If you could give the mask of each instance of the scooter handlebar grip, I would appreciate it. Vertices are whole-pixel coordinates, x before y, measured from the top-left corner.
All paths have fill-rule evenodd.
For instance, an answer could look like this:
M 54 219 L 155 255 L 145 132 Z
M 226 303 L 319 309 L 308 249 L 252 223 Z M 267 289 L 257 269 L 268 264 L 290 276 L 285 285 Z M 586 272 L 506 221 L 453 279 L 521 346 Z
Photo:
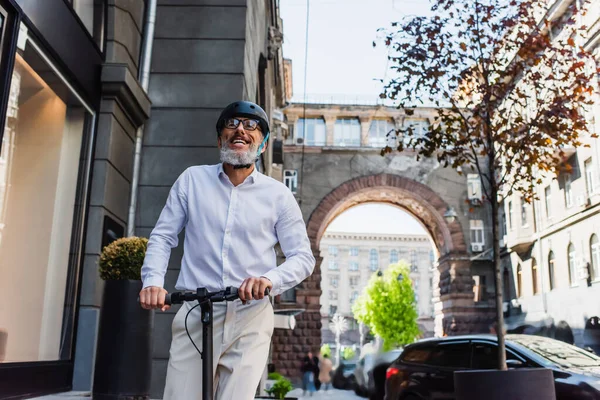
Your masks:
M 168 306 L 172 305 L 172 303 L 171 294 L 169 293 L 168 292 L 165 296 L 165 305 L 170 305 Z

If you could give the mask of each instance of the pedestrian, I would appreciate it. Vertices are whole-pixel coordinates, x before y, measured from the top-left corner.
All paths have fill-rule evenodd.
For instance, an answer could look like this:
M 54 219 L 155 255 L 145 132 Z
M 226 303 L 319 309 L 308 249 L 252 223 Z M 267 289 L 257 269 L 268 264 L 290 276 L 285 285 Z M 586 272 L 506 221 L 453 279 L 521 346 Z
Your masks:
M 310 393 L 311 397 L 316 390 L 315 383 L 315 376 L 314 372 L 315 368 L 315 363 L 313 355 L 310 350 L 304 358 L 303 363 L 301 368 L 302 376 L 302 382 L 304 394 Z
M 320 368 L 319 381 L 321 381 L 326 392 L 331 384 L 331 372 L 333 368 L 332 362 L 327 354 L 323 354 L 322 359 L 320 364 Z
M 319 378 L 320 370 L 320 362 L 319 358 L 315 355 L 313 355 L 313 368 L 314 380 L 316 391 L 319 391 L 321 386 L 321 382 Z
M 267 113 L 255 103 L 238 100 L 222 110 L 216 125 L 221 164 L 189 167 L 180 175 L 170 190 L 166 203 L 150 236 L 142 269 L 143 288 L 139 294 L 142 308 L 166 310 L 164 282 L 172 247 L 178 246 L 178 234 L 185 229 L 181 267 L 175 286 L 175 290 L 194 291 L 201 286 L 211 292 L 220 291 L 229 286 L 239 287 L 239 300 L 214 304 L 213 329 L 213 375 L 216 399 L 253 399 L 267 361 L 273 328 L 274 315 L 271 303 L 264 293 L 268 287 L 273 297 L 297 285 L 312 273 L 315 262 L 300 209 L 291 191 L 280 182 L 258 172 L 254 164 L 268 145 L 269 127 Z M 199 306 L 190 311 L 197 302 L 185 302 L 172 321 L 172 337 L 163 400 L 200 398 L 202 386 L 202 359 L 195 347 L 201 345 L 202 326 Z M 277 267 L 275 246 L 278 242 L 287 260 Z

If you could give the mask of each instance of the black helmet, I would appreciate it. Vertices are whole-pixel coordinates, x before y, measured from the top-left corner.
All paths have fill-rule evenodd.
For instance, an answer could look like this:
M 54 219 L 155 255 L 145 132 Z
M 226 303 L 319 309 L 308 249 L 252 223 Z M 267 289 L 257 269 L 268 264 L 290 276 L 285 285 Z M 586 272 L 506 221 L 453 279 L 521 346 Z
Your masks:
M 242 117 L 257 119 L 264 138 L 269 134 L 269 128 L 268 117 L 265 111 L 261 107 L 254 103 L 247 101 L 236 101 L 236 102 L 229 104 L 222 112 L 217 122 L 216 126 L 217 134 L 219 135 L 225 124 L 226 120 L 237 116 Z

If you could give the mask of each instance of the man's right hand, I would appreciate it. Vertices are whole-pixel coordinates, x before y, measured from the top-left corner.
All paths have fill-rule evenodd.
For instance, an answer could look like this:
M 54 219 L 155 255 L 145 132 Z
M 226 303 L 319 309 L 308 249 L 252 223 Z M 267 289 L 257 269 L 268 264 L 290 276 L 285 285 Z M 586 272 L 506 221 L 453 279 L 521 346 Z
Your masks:
M 139 295 L 140 301 L 142 308 L 147 309 L 160 309 L 163 311 L 169 310 L 170 306 L 165 304 L 165 297 L 168 292 L 163 288 L 154 286 L 150 286 L 141 290 Z

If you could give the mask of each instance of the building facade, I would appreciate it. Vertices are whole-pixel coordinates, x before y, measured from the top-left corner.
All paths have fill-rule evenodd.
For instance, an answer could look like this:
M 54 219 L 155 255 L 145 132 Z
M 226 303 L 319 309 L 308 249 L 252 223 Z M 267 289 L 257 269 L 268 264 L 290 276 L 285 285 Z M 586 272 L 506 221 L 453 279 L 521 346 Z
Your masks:
M 415 296 L 415 305 L 418 315 L 419 326 L 423 337 L 433 336 L 433 321 L 434 317 L 433 300 L 433 273 L 435 262 L 435 257 L 431 241 L 427 235 L 358 234 L 354 233 L 328 232 L 323 235 L 320 246 L 322 260 L 321 307 L 322 337 L 323 343 L 335 344 L 335 336 L 328 324 L 336 312 L 347 318 L 350 329 L 342 335 L 341 344 L 346 345 L 360 345 L 360 336 L 359 325 L 353 316 L 352 307 L 368 283 L 371 276 L 380 271 L 384 271 L 389 265 L 404 261 L 409 265 L 411 279 Z
M 308 234 L 317 262 L 313 275 L 294 289 L 276 299 L 276 307 L 281 310 L 304 310 L 297 317 L 297 328 L 292 332 L 276 332 L 273 345 L 273 362 L 277 370 L 288 376 L 297 376 L 303 355 L 309 350 L 317 351 L 322 341 L 321 301 L 327 267 L 323 262 L 324 254 L 320 251 L 321 241 L 330 222 L 350 207 L 369 202 L 387 203 L 404 209 L 420 221 L 430 236 L 434 247 L 433 293 L 435 334 L 439 336 L 470 332 L 487 332 L 494 316 L 493 277 L 487 248 L 491 242 L 491 220 L 488 206 L 482 202 L 477 176 L 465 171 L 460 175 L 450 168 L 445 168 L 432 158 L 418 160 L 414 151 L 394 152 L 382 155 L 382 148 L 388 144 L 392 147 L 403 138 L 394 136 L 395 129 L 412 124 L 418 135 L 433 119 L 437 111 L 432 108 L 418 108 L 410 115 L 401 109 L 382 105 L 293 103 L 284 109 L 285 125 L 278 138 L 284 142 L 284 163 L 280 166 L 283 181 L 296 196 L 307 224 Z
M 93 384 L 95 358 L 104 283 L 98 276 L 98 260 L 103 247 L 118 237 L 130 235 L 148 236 L 166 199 L 168 188 L 187 166 L 218 162 L 215 125 L 220 110 L 231 101 L 243 99 L 259 102 L 273 117 L 274 131 L 278 131 L 277 110 L 285 105 L 281 25 L 276 0 L 192 1 L 116 0 L 0 0 L 0 289 L 11 301 L 0 306 L 0 397 L 27 397 L 70 390 L 91 391 Z M 152 398 L 161 398 L 173 312 L 155 315 Z M 165 287 L 172 291 L 181 253 L 181 247 L 173 252 Z M 270 174 L 275 140 L 257 165 L 262 172 Z
M 504 199 L 504 235 L 503 272 L 505 287 L 504 296 L 508 330 L 530 332 L 559 338 L 582 347 L 590 347 L 600 354 L 600 147 L 597 139 L 587 135 L 582 141 L 590 147 L 567 148 L 565 166 L 560 174 L 544 176 L 541 183 L 535 187 L 538 200 L 528 204 L 517 194 Z M 594 55 L 596 65 L 600 65 L 600 1 L 594 0 L 588 4 L 588 11 L 579 22 L 586 27 L 582 46 Z M 594 105 L 585 109 L 591 134 L 600 132 L 600 96 L 597 91 Z M 557 1 L 552 10 L 559 16 L 569 2 Z

